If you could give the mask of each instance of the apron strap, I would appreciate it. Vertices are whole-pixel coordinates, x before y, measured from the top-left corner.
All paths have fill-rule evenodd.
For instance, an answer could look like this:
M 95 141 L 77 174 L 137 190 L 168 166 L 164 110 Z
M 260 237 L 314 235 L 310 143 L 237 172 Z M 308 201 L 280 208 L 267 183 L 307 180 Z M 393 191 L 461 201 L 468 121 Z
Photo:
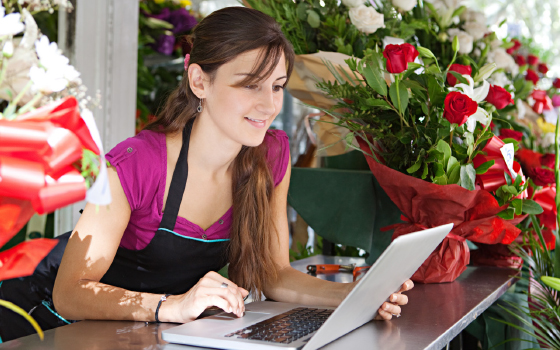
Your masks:
M 183 130 L 183 142 L 173 174 L 165 206 L 165 210 L 159 228 L 164 228 L 173 232 L 175 226 L 180 206 L 185 189 L 188 175 L 188 166 L 187 159 L 190 137 L 194 120 L 193 117 L 188 123 Z

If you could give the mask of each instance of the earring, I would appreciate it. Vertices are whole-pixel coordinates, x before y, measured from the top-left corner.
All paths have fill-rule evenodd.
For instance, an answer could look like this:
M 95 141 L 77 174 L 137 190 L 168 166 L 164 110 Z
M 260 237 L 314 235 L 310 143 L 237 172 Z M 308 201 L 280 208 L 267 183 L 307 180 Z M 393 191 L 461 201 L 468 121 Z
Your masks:
M 199 104 L 197 108 L 197 112 L 200 113 L 201 113 L 203 109 L 202 104 L 202 99 L 199 99 Z

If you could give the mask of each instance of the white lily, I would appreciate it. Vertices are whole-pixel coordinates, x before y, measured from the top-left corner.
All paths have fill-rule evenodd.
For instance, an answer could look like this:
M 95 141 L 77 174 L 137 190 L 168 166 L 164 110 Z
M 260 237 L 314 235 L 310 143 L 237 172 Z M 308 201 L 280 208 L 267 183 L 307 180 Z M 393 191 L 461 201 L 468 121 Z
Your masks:
M 483 85 L 477 88 L 474 88 L 474 82 L 473 78 L 468 75 L 462 75 L 468 81 L 468 85 L 463 83 L 457 84 L 451 89 L 456 90 L 461 89 L 463 93 L 474 101 L 478 103 L 482 102 L 487 96 L 489 91 L 490 85 L 486 80 L 483 80 Z M 477 111 L 472 115 L 468 117 L 466 124 L 468 132 L 474 132 L 476 125 L 477 121 L 484 125 L 487 125 L 490 117 L 487 111 L 482 108 L 479 105 Z
M 0 38 L 10 35 L 11 36 L 15 35 L 23 31 L 25 27 L 21 20 L 21 15 L 18 13 L 12 13 L 5 16 L 5 10 L 4 6 L 0 3 Z

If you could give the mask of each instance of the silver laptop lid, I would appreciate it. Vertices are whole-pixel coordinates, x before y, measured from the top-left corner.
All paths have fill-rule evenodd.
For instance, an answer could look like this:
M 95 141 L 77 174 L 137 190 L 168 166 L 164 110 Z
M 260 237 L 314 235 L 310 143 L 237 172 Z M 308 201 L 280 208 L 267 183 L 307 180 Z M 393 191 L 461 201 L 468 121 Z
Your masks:
M 382 254 L 358 284 L 303 348 L 307 350 L 316 349 L 329 343 L 370 321 L 376 316 L 378 308 L 383 304 L 392 293 L 399 290 L 402 284 L 411 277 L 453 228 L 453 224 L 444 225 L 404 235 L 396 238 Z

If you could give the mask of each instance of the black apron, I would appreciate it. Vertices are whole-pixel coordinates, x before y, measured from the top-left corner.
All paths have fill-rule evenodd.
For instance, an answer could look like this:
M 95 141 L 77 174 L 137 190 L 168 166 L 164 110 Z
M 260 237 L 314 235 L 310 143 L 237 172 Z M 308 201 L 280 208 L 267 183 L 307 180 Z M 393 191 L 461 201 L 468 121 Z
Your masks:
M 190 290 L 208 271 L 218 271 L 227 264 L 228 239 L 210 240 L 204 235 L 200 238 L 193 238 L 179 235 L 174 230 L 188 175 L 187 157 L 193 120 L 183 129 L 183 142 L 171 182 L 161 223 L 154 237 L 143 250 L 131 250 L 119 247 L 113 262 L 100 282 L 133 291 L 160 294 L 182 294 Z M 59 243 L 38 266 L 32 276 L 4 281 L 0 286 L 0 299 L 8 300 L 26 310 L 39 324 L 45 330 L 72 323 L 57 314 L 52 301 L 52 290 L 59 265 L 71 231 L 57 238 Z M 0 335 L 4 341 L 35 333 L 34 329 L 21 316 L 0 307 Z

